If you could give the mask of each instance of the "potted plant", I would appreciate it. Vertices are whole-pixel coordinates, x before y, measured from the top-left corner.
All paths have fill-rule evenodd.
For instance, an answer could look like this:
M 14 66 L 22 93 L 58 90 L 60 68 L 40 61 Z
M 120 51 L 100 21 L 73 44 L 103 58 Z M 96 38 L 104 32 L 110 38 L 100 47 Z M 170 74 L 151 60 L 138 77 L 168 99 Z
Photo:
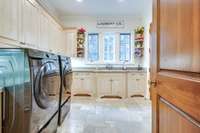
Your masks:
M 85 38 L 85 34 L 86 30 L 84 28 L 80 28 L 79 30 L 78 28 L 77 37 L 77 57 L 84 57 L 84 48 Z
M 138 27 L 135 29 L 135 31 L 136 39 L 140 39 L 143 38 L 144 31 L 144 27 L 142 26 Z

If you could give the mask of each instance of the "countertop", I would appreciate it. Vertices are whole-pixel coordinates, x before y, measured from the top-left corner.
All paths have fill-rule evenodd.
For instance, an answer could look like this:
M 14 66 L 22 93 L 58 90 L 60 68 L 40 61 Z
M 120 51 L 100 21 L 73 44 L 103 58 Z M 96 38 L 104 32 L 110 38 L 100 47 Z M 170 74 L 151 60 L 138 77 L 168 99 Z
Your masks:
M 147 69 L 145 68 L 143 68 L 139 70 L 138 69 L 137 67 L 133 68 L 134 67 L 125 69 L 119 68 L 114 68 L 110 69 L 102 68 L 90 67 L 86 67 L 82 68 L 80 67 L 78 68 L 74 68 L 72 69 L 74 73 L 75 72 L 87 72 L 102 73 L 124 73 L 133 72 L 142 73 L 146 73 L 147 71 Z

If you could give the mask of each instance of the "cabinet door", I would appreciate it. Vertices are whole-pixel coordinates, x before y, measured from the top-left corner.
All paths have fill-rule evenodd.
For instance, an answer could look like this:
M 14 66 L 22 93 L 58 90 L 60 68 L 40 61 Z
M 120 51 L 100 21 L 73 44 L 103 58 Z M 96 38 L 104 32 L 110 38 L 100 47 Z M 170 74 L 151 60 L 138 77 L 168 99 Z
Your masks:
M 142 93 L 140 89 L 139 84 L 140 79 L 137 74 L 133 73 L 129 73 L 131 74 L 128 74 L 128 97 L 130 97 L 134 95 L 137 95 Z
M 49 34 L 48 31 L 49 26 L 48 19 L 45 13 L 41 12 L 40 15 L 40 29 L 39 36 L 40 34 L 39 39 L 39 47 L 40 49 L 48 51 L 49 50 L 48 39 L 49 39 L 48 34 Z
M 0 0 L 0 10 L 1 8 L 0 15 L 0 19 L 1 17 L 0 24 L 0 36 L 13 40 L 19 40 L 19 32 L 21 32 L 20 29 L 20 24 L 21 10 L 20 5 L 22 0 Z
M 111 77 L 103 76 L 98 76 L 97 81 L 97 90 L 98 96 L 111 95 L 112 93 L 112 81 Z
M 72 93 L 73 95 L 78 93 L 82 93 L 82 90 L 81 92 L 83 84 L 82 81 L 82 79 L 77 77 L 78 78 L 74 77 L 76 78 L 73 78 L 72 89 Z
M 95 87 L 94 82 L 94 78 L 92 77 L 86 77 L 82 78 L 83 80 L 83 89 L 84 93 L 94 95 L 95 92 L 94 91 Z
M 67 43 L 65 43 L 67 47 L 67 56 L 72 57 L 76 57 L 76 52 L 77 54 L 76 50 L 77 40 L 76 42 L 77 38 L 76 40 L 76 33 L 77 35 L 76 30 L 67 30 L 69 31 L 65 31 L 65 42 Z
M 120 76 L 122 77 L 113 77 L 112 80 L 112 95 L 117 96 L 125 97 L 125 92 L 126 88 L 125 81 L 125 76 Z
M 39 35 L 39 10 L 37 6 L 32 3 L 28 0 L 24 0 L 23 9 L 23 28 L 24 42 L 28 45 L 32 47 L 37 48 L 38 46 L 39 38 L 38 33 Z
M 138 77 L 138 89 L 145 91 L 147 88 L 147 78 L 146 74 L 139 74 Z

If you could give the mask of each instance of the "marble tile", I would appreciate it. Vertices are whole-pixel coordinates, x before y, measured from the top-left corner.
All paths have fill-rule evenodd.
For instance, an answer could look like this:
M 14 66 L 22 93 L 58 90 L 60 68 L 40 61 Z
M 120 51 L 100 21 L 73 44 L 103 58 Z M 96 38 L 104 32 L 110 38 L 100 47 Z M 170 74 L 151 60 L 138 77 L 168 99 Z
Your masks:
M 98 99 L 78 97 L 74 97 L 72 100 L 72 105 L 71 110 L 69 114 L 65 120 L 63 124 L 59 129 L 58 133 L 151 133 L 151 102 L 142 98 L 125 99 L 121 100 L 111 99 Z

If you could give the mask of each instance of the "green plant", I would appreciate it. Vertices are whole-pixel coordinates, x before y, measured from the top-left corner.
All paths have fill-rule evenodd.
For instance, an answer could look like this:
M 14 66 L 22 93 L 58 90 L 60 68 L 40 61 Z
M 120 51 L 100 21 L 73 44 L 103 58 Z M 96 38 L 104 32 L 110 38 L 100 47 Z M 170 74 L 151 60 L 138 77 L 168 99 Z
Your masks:
M 135 30 L 135 33 L 138 34 L 143 34 L 144 32 L 144 27 L 143 26 L 139 26 L 141 27 L 137 27 Z

